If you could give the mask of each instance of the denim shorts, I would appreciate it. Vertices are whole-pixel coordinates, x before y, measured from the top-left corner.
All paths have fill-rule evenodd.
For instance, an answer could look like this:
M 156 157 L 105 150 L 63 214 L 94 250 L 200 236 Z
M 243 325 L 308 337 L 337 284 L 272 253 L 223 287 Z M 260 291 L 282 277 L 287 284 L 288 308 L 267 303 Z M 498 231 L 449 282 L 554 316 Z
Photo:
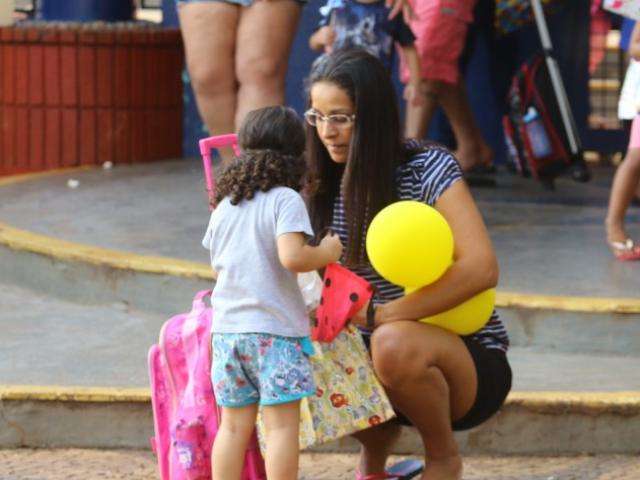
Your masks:
M 295 401 L 314 394 L 316 389 L 308 356 L 310 344 L 308 337 L 285 337 L 262 333 L 213 333 L 212 338 L 213 359 L 212 364 L 212 383 L 218 405 L 225 407 L 239 407 L 257 403 L 261 405 L 273 405 Z
M 188 3 L 195 3 L 216 2 L 220 2 L 238 5 L 240 6 L 247 7 L 251 6 L 256 0 L 178 0 L 174 0 L 177 5 Z M 295 2 L 301 5 L 305 5 L 308 0 L 295 0 Z M 264 0 L 257 0 L 258 1 L 266 1 Z

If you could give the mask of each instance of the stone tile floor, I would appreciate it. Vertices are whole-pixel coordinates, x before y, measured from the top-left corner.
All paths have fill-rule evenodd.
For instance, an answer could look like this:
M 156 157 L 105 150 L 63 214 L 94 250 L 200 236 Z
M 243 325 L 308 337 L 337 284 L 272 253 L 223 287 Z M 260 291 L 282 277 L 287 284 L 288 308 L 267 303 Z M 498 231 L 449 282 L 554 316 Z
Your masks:
M 155 459 L 149 451 L 133 450 L 101 450 L 71 449 L 49 450 L 16 449 L 12 450 L 0 450 L 0 480 L 149 480 L 156 479 Z M 505 457 L 471 456 L 465 458 L 464 480 L 640 480 L 640 456 L 607 455 L 571 457 Z M 357 456 L 350 454 L 302 453 L 301 459 L 300 480 L 353 480 L 353 470 Z M 393 457 L 397 460 L 403 457 Z

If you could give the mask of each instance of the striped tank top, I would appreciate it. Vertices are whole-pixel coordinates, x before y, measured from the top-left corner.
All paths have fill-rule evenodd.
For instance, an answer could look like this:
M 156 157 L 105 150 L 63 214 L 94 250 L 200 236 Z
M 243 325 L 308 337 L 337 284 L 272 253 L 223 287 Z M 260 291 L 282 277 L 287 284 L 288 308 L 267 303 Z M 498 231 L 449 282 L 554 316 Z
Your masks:
M 441 195 L 453 184 L 462 178 L 462 172 L 456 160 L 446 148 L 435 145 L 429 145 L 405 163 L 399 166 L 396 172 L 396 183 L 398 190 L 398 197 L 402 200 L 417 200 L 433 206 Z M 396 299 L 404 295 L 403 288 L 389 282 L 383 278 L 368 264 L 352 269 L 353 272 L 370 282 L 377 289 L 374 303 L 381 304 Z M 487 324 L 479 331 L 470 336 L 487 348 L 494 348 L 506 352 L 509 344 L 507 332 L 496 311 L 494 310 Z M 333 215 L 331 228 L 338 234 L 344 245 L 347 241 L 347 227 L 342 196 L 340 194 L 334 201 Z

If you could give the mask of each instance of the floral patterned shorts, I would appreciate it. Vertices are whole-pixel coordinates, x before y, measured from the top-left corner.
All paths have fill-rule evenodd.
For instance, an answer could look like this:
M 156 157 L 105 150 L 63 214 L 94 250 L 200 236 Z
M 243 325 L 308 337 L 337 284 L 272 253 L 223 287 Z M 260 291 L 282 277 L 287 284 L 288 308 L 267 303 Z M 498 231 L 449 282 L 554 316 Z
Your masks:
M 315 393 L 315 384 L 313 380 L 311 366 L 308 356 L 308 337 L 286 337 L 262 333 L 214 333 L 212 337 L 213 358 L 212 381 L 217 404 L 224 407 L 240 407 L 255 403 L 263 405 L 273 405 L 295 401 Z

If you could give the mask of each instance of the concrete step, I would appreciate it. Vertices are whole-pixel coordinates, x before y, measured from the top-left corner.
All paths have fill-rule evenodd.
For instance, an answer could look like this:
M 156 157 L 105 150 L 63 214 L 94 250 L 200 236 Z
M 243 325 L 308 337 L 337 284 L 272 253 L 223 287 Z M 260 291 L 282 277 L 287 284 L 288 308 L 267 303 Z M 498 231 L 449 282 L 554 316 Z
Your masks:
M 0 388 L 0 447 L 41 446 L 107 448 L 116 447 L 145 447 L 152 430 L 145 352 L 156 341 L 163 317 L 114 305 L 79 305 L 13 286 L 0 285 L 0 302 L 4 307 L 0 315 L 0 351 L 7 352 L 0 360 L 0 377 L 5 385 Z M 501 413 L 478 429 L 457 435 L 462 445 L 469 452 L 513 453 L 532 454 L 547 452 L 631 452 L 640 447 L 640 378 L 637 374 L 639 355 L 607 353 L 569 353 L 553 348 L 514 347 L 508 352 L 514 374 L 514 390 Z M 420 443 L 415 432 L 407 428 L 397 452 L 419 453 Z M 356 448 L 352 442 L 341 441 L 322 448 L 331 450 Z
M 0 324 L 3 334 L 0 338 L 0 350 L 8 354 L 0 357 L 0 378 L 4 384 L 48 385 L 98 387 L 147 387 L 146 354 L 150 346 L 157 342 L 160 329 L 166 318 L 156 313 L 137 310 L 122 303 L 86 305 L 65 301 L 43 293 L 0 283 Z M 629 319 L 606 322 L 606 317 L 584 320 L 582 327 L 577 324 L 581 321 L 545 320 L 539 328 L 535 325 L 522 334 L 513 321 L 508 323 L 513 340 L 509 358 L 514 367 L 515 388 L 524 391 L 536 390 L 601 391 L 640 390 L 640 377 L 637 373 L 640 357 L 638 342 L 640 335 L 640 321 Z M 188 311 L 191 297 L 186 298 L 179 310 Z M 583 349 L 581 343 L 597 343 L 599 348 Z M 523 332 L 528 324 L 524 320 L 520 326 Z M 47 368 L 33 368 L 34 362 Z M 614 331 L 617 337 L 606 330 Z M 40 335 L 46 331 L 45 339 Z
M 212 285 L 205 251 L 197 244 L 208 216 L 202 192 L 198 163 L 170 162 L 162 164 L 73 172 L 0 183 L 0 256 L 0 315 L 0 350 L 12 353 L 0 358 L 1 408 L 0 446 L 38 446 L 145 447 L 152 432 L 145 359 L 148 346 L 156 341 L 161 323 L 172 314 L 188 310 L 193 293 Z M 515 453 L 638 452 L 640 440 L 640 388 L 637 377 L 640 303 L 637 297 L 637 265 L 615 262 L 602 244 L 602 222 L 609 178 L 598 176 L 587 188 L 560 178 L 557 187 L 566 193 L 560 198 L 516 177 L 498 177 L 498 188 L 475 192 L 501 259 L 502 281 L 497 301 L 511 334 L 515 389 L 501 413 L 478 429 L 457 435 L 465 451 Z M 418 453 L 420 443 L 414 431 L 406 430 L 397 452 Z M 354 449 L 355 445 L 345 440 L 323 448 Z M 66 187 L 71 175 L 81 182 L 78 188 Z
M 455 433 L 463 452 L 477 454 L 515 454 L 528 455 L 551 454 L 608 454 L 615 453 L 640 454 L 640 392 L 595 393 L 585 392 L 512 392 L 500 412 L 484 424 L 469 431 Z M 0 448 L 30 447 L 67 448 L 147 448 L 149 439 L 154 433 L 148 390 L 144 389 L 107 389 L 13 386 L 0 388 L 0 399 L 3 413 L 0 419 Z M 421 455 L 421 442 L 416 430 L 405 427 L 393 453 Z M 344 438 L 333 442 L 313 447 L 312 451 L 335 452 L 354 452 L 358 450 L 356 442 L 350 438 Z
M 9 480 L 37 479 L 42 480 L 67 480 L 71 478 L 81 478 L 85 480 L 143 480 L 156 478 L 157 474 L 155 459 L 149 450 L 27 449 L 0 450 L 0 477 Z M 577 456 L 526 456 L 484 456 L 475 455 L 463 457 L 465 480 L 637 480 L 640 476 L 640 464 L 636 457 L 619 455 Z M 337 454 L 303 453 L 300 458 L 299 480 L 353 480 L 358 459 L 356 454 Z M 390 464 L 406 457 L 394 456 L 389 459 Z

